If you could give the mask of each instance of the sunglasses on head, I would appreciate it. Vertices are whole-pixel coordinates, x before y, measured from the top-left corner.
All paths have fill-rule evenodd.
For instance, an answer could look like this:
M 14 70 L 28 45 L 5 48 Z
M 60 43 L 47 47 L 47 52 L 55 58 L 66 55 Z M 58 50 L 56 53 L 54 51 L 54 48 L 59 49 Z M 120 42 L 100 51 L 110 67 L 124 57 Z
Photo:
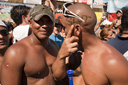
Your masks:
M 63 6 L 63 15 L 69 17 L 73 17 L 78 19 L 84 22 L 86 22 L 84 20 L 74 13 L 68 9 L 66 8 L 69 6 L 74 4 L 75 3 L 71 3 L 67 2 L 69 3 L 64 3 Z
M 8 30 L 0 30 L 0 34 L 3 36 L 5 36 L 9 35 L 9 34 Z
M 119 10 L 117 13 L 116 11 L 116 14 L 121 13 Z

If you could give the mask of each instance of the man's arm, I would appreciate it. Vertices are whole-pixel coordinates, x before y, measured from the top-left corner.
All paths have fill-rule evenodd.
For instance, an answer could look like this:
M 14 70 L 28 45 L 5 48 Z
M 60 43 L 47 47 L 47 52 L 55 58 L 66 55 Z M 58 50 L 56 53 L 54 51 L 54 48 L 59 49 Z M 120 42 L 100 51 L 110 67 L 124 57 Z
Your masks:
M 2 64 L 1 77 L 1 84 L 4 85 L 20 85 L 21 83 L 22 69 L 23 69 L 24 61 L 22 57 L 20 56 L 24 55 L 20 53 L 23 53 L 19 50 L 15 48 L 12 48 L 15 46 L 13 46 L 9 48 L 5 54 Z
M 53 11 L 54 17 L 55 15 L 55 13 L 56 3 L 57 5 L 56 0 L 45 0 L 45 5 L 51 7 L 51 8 Z
M 66 57 L 67 57 L 71 56 L 73 52 L 77 51 L 78 50 L 77 46 L 78 48 L 78 39 L 79 41 L 78 37 L 72 36 L 71 35 L 73 31 L 74 26 L 73 25 L 70 29 L 70 30 L 67 35 L 61 47 L 61 48 L 58 53 L 57 58 L 53 64 L 52 67 L 53 75 L 56 80 L 60 80 L 64 78 L 66 75 L 66 61 L 65 63 Z
M 127 61 L 121 54 L 117 53 L 112 53 L 108 59 L 103 60 L 103 62 L 106 61 L 108 61 L 104 63 L 104 64 L 106 71 L 105 73 L 111 84 L 112 85 L 128 85 L 128 62 Z
M 111 26 L 110 24 L 110 29 L 114 29 L 113 28 L 115 24 L 115 20 L 113 20 Z

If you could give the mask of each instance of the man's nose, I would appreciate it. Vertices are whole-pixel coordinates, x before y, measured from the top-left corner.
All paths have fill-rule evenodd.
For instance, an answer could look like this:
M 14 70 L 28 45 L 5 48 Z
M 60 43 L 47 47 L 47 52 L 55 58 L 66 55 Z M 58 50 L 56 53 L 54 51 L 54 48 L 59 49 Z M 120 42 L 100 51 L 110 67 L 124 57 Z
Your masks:
M 0 38 L 3 38 L 3 36 L 4 35 L 0 34 Z

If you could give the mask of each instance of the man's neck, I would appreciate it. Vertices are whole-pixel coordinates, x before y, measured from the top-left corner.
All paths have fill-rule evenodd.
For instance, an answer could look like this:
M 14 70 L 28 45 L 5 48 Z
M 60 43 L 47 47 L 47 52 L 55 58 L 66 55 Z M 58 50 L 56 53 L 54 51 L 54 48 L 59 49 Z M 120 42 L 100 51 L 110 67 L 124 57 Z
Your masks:
M 123 30 L 121 38 L 122 37 L 128 37 L 128 31 L 124 31 Z
M 57 36 L 59 35 L 53 32 L 52 34 L 55 36 Z
M 84 50 L 84 52 L 89 52 L 93 50 L 91 49 L 93 49 L 95 45 L 98 40 L 98 38 L 94 35 L 88 35 L 90 37 L 86 37 L 85 39 L 85 36 L 82 40 L 82 45 L 81 46 Z M 95 42 L 94 43 L 94 41 L 95 41 Z M 87 35 L 86 35 L 86 36 L 87 36 Z
M 0 57 L 3 57 L 7 49 L 6 47 L 5 49 L 1 49 L 0 52 Z
M 21 26 L 28 25 L 27 23 L 23 22 L 17 26 Z
M 43 46 L 47 45 L 48 41 L 49 43 L 49 38 L 47 38 L 40 40 L 36 37 L 35 36 L 33 33 L 30 35 L 31 42 L 35 45 L 42 45 Z

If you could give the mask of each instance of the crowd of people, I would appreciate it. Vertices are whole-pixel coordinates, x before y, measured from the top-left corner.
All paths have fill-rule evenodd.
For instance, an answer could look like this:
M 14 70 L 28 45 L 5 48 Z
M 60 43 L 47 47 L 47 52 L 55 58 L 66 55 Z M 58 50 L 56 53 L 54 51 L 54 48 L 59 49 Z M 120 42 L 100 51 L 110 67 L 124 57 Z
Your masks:
M 100 22 L 98 24 L 97 21 L 96 16 L 94 12 L 91 7 L 85 4 L 81 3 L 70 3 L 68 2 L 63 4 L 62 14 L 61 19 L 55 19 L 56 9 L 55 11 L 56 5 L 56 0 L 46 0 L 44 5 L 36 5 L 31 9 L 30 7 L 23 5 L 18 5 L 14 6 L 11 10 L 11 17 L 14 22 L 7 22 L 0 20 L 0 81 L 1 85 L 69 85 L 68 75 L 67 75 L 66 71 L 70 69 L 74 70 L 73 77 L 73 85 L 128 85 L 128 44 L 127 46 L 128 38 L 128 9 L 124 11 L 118 9 L 116 13 L 117 17 L 113 22 L 109 22 L 106 17 L 102 17 Z

